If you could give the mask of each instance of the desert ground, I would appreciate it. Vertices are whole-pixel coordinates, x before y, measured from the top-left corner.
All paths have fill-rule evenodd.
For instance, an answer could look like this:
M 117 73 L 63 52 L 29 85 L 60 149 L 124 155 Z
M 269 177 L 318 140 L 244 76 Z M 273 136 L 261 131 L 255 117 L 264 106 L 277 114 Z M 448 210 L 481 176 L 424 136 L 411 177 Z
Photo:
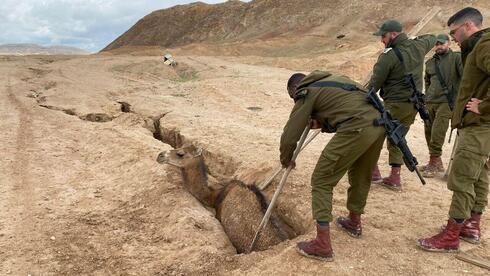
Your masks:
M 293 104 L 285 92 L 286 81 L 296 68 L 313 68 L 309 61 L 274 58 L 215 56 L 196 56 L 177 52 L 178 67 L 165 66 L 159 56 L 101 54 L 86 56 L 0 56 L 0 261 L 0 275 L 347 275 L 488 275 L 488 271 L 456 259 L 454 254 L 427 253 L 416 248 L 415 240 L 435 233 L 446 221 L 451 194 L 442 178 L 430 178 L 423 187 L 415 174 L 402 169 L 403 192 L 397 193 L 373 184 L 363 219 L 363 237 L 354 239 L 332 226 L 332 241 L 336 261 L 328 263 L 305 258 L 295 252 L 296 242 L 314 237 L 315 233 L 311 212 L 310 176 L 321 151 L 333 134 L 321 134 L 302 152 L 282 194 L 277 208 L 300 235 L 264 250 L 239 255 L 211 209 L 205 207 L 183 188 L 180 172 L 171 166 L 156 163 L 158 153 L 189 143 L 203 149 L 210 175 L 216 180 L 237 179 L 249 183 L 260 183 L 278 164 L 279 138 Z M 315 67 L 349 75 L 359 81 L 368 73 L 379 49 L 370 45 L 361 52 L 366 55 L 361 64 L 349 60 L 353 53 L 328 56 L 316 61 Z M 429 160 L 421 121 L 419 117 L 407 136 L 409 144 L 421 165 Z M 483 216 L 483 241 L 479 246 L 462 242 L 462 250 L 490 258 L 490 217 Z M 345 206 L 348 183 L 344 177 L 334 191 L 334 216 L 348 214 Z M 379 161 L 383 175 L 388 174 L 387 152 L 384 148 Z M 452 145 L 445 143 L 443 159 L 447 167 Z M 278 181 L 265 190 L 266 197 L 271 198 Z

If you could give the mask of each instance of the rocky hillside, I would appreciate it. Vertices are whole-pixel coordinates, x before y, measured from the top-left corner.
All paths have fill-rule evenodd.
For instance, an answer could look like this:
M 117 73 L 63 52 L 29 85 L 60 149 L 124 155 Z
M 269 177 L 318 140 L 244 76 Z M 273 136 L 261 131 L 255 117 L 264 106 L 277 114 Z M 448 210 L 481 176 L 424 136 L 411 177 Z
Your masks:
M 156 11 L 139 20 L 135 25 L 101 51 L 113 50 L 125 46 L 157 46 L 169 48 L 199 43 L 215 44 L 234 43 L 244 47 L 251 43 L 264 42 L 270 43 L 272 47 L 309 50 L 313 49 L 317 46 L 323 48 L 337 39 L 341 34 L 346 42 L 359 42 L 371 38 L 370 33 L 385 19 L 393 17 L 402 21 L 408 29 L 423 17 L 430 8 L 436 5 L 443 8 L 443 12 L 428 25 L 428 29 L 435 31 L 442 31 L 447 18 L 458 9 L 470 4 L 479 8 L 486 14 L 490 15 L 487 0 L 466 1 L 462 0 L 417 0 L 408 2 L 399 0 L 386 1 L 324 0 L 255 0 L 247 3 L 234 0 L 212 5 L 199 2 Z M 250 48 L 261 47 L 260 43 Z
M 75 47 L 63 46 L 59 45 L 51 46 L 46 47 L 35 44 L 4 44 L 0 46 L 0 55 L 33 55 L 37 54 L 44 55 L 86 55 L 90 53 Z

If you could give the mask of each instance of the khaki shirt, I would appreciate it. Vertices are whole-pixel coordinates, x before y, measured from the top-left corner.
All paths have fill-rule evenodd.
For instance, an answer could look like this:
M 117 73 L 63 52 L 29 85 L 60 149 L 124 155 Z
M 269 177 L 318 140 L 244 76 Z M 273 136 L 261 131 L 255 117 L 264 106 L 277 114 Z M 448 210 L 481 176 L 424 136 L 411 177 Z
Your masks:
M 334 128 L 336 128 L 336 132 L 358 131 L 365 127 L 372 126 L 374 119 L 381 117 L 379 113 L 371 104 L 367 102 L 366 93 L 362 91 L 348 91 L 340 88 L 328 87 L 308 87 L 308 85 L 318 81 L 332 81 L 351 84 L 361 87 L 359 84 L 343 76 L 335 76 L 327 72 L 315 71 L 305 77 L 298 87 L 297 92 L 303 95 L 304 97 L 296 101 L 290 115 L 289 119 L 284 128 L 280 143 L 281 163 L 284 165 L 288 165 L 296 148 L 296 145 L 309 121 L 310 117 L 316 119 L 324 126 L 329 125 Z

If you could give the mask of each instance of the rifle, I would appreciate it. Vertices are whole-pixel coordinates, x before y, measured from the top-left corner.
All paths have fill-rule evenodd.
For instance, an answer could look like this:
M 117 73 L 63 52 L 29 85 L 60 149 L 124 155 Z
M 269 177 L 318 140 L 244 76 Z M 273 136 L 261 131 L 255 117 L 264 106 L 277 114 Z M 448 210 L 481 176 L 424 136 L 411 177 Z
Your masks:
M 409 100 L 413 103 L 415 108 L 418 112 L 421 118 L 424 122 L 424 124 L 429 125 L 431 124 L 431 121 L 430 116 L 425 106 L 425 103 L 424 96 L 417 88 L 412 74 L 407 74 L 405 77 L 406 82 L 409 83 L 409 84 L 412 89 L 412 95 Z
M 424 122 L 424 124 L 429 125 L 431 124 L 430 116 L 425 106 L 425 101 L 422 93 L 418 89 L 412 74 L 407 73 L 406 67 L 405 69 L 405 82 L 409 85 L 412 90 L 412 95 L 409 99 L 414 105 L 415 108 L 418 112 L 421 118 Z M 404 60 L 402 54 L 398 48 L 392 48 L 397 57 L 405 68 Z
M 443 94 L 446 96 L 450 110 L 453 111 L 454 105 L 452 97 L 445 81 L 442 75 L 439 65 L 439 59 L 436 57 L 434 57 L 435 67 L 436 75 L 441 86 Z
M 386 111 L 383 104 L 380 99 L 377 95 L 375 90 L 371 89 L 367 94 L 368 102 L 372 104 L 381 114 L 381 118 L 379 118 L 374 121 L 374 125 L 379 126 L 384 125 L 387 135 L 387 136 L 391 143 L 395 145 L 399 148 L 403 155 L 404 162 L 407 167 L 411 172 L 415 171 L 421 182 L 424 186 L 426 184 L 425 180 L 418 170 L 417 166 L 418 162 L 411 152 L 407 144 L 405 137 L 406 131 L 404 126 L 397 120 L 393 119 L 393 118 L 389 111 Z
M 443 77 L 439 66 L 439 61 L 438 57 L 434 56 L 434 60 L 435 66 L 436 75 L 441 86 L 443 94 L 446 96 L 450 110 L 453 111 L 454 105 L 453 99 L 452 98 L 452 94 L 451 94 Z M 453 129 L 451 129 L 448 141 L 448 143 L 451 143 Z

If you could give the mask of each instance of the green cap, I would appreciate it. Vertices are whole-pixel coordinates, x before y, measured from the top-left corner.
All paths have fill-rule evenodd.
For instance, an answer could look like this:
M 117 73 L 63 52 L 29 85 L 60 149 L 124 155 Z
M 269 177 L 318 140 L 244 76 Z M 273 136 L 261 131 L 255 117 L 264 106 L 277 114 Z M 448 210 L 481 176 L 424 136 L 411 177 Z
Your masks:
M 402 27 L 401 23 L 395 20 L 387 20 L 389 21 L 385 21 L 377 32 L 373 33 L 373 35 L 377 36 L 381 36 L 386 33 L 389 32 L 402 32 Z
M 436 38 L 437 42 L 445 43 L 445 42 L 449 41 L 449 36 L 445 34 L 438 34 Z

